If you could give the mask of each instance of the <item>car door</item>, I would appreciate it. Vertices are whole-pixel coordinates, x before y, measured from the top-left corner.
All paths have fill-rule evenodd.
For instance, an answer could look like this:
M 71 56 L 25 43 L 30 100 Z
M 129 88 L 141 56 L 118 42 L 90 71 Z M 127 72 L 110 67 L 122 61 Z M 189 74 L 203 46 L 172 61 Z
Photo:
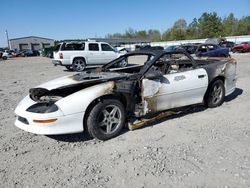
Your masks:
M 105 43 L 101 43 L 101 53 L 103 61 L 103 63 L 107 63 L 117 58 L 118 57 L 117 53 L 118 54 L 110 45 Z
M 143 90 L 142 94 L 144 103 L 144 114 L 152 112 L 157 112 L 169 109 L 200 103 L 203 101 L 203 98 L 207 89 L 208 83 L 208 76 L 206 70 L 202 68 L 197 68 L 199 69 L 195 69 L 184 71 L 163 75 L 158 78 L 150 79 L 144 78 L 142 82 Z
M 94 42 L 92 43 L 88 43 L 87 59 L 87 64 L 94 65 L 103 63 L 102 62 L 102 58 L 100 48 L 98 43 L 94 43 Z

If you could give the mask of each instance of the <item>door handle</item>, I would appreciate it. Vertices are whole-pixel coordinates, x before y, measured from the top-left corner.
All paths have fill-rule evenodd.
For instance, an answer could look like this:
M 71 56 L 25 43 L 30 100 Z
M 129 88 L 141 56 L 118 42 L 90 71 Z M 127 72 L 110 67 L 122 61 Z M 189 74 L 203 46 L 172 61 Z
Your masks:
M 198 75 L 198 78 L 204 78 L 206 76 L 204 75 Z

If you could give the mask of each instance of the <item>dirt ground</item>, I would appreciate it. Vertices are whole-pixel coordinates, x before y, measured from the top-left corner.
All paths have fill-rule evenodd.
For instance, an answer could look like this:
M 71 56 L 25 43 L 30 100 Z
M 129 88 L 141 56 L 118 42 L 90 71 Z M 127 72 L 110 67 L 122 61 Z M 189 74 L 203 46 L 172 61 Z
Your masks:
M 113 187 L 150 187 L 250 187 L 250 53 L 234 55 L 238 62 L 237 72 L 238 74 L 237 89 L 231 96 L 227 97 L 223 105 L 214 109 L 207 109 L 200 106 L 185 114 L 167 119 L 149 126 L 133 131 L 126 131 L 116 138 L 103 142 L 88 139 L 85 134 L 79 134 L 50 137 L 32 134 L 21 130 L 14 126 L 15 117 L 14 110 L 18 103 L 28 92 L 30 88 L 54 78 L 73 73 L 67 71 L 62 67 L 54 67 L 49 59 L 40 57 L 18 58 L 0 62 L 0 180 L 0 187 Z

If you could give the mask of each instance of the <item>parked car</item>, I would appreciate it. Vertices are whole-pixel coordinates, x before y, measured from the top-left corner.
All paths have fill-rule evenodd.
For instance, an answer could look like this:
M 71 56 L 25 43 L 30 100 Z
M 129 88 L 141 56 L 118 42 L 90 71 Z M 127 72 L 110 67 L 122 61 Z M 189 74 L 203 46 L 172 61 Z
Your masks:
M 154 51 L 134 51 L 126 54 L 97 69 L 85 71 L 74 75 L 65 76 L 40 85 L 34 88 L 30 89 L 29 93 L 18 105 L 15 110 L 17 117 L 15 125 L 23 130 L 37 134 L 50 135 L 74 133 L 86 131 L 92 136 L 98 139 L 103 140 L 109 139 L 118 135 L 124 127 L 126 122 L 133 125 L 136 121 L 142 122 L 141 118 L 172 109 L 190 105 L 203 103 L 208 107 L 213 108 L 221 105 L 224 101 L 224 97 L 229 95 L 235 90 L 236 84 L 236 61 L 232 59 L 201 59 L 195 60 L 187 53 L 183 51 L 174 52 Z M 120 63 L 125 59 L 130 60 L 131 58 L 137 59 L 138 65 L 136 65 L 120 68 L 111 68 Z M 140 64 L 139 60 L 144 62 L 144 64 Z
M 220 46 L 225 48 L 229 48 L 230 51 L 233 47 L 234 47 L 235 43 L 230 41 L 223 41 L 219 43 Z
M 211 44 L 204 44 L 206 43 L 199 45 L 196 50 L 195 55 L 198 57 L 228 57 L 229 55 L 229 49 L 227 48 L 220 47 L 219 45 Z
M 144 46 L 139 46 L 141 47 L 137 49 L 139 50 L 163 50 L 165 49 L 161 46 L 156 46 L 146 45 Z
M 65 42 L 61 43 L 57 51 L 54 52 L 54 58 L 52 61 L 54 65 L 57 65 L 66 66 L 67 70 L 73 68 L 74 71 L 82 71 L 84 70 L 86 66 L 97 65 L 102 65 L 107 63 L 110 61 L 115 59 L 121 55 L 120 53 L 113 49 L 114 48 L 107 43 L 92 41 L 87 41 L 85 42 Z M 120 65 L 123 66 L 127 66 L 126 62 Z
M 232 48 L 232 52 L 235 53 L 236 52 L 240 52 L 245 53 L 246 52 L 250 52 L 250 41 L 248 42 L 243 42 L 240 44 L 236 45 Z
M 117 46 L 114 47 L 115 51 L 116 51 L 121 54 L 125 54 L 130 51 L 127 49 L 128 48 Z
M 4 50 L 6 51 L 2 52 L 1 57 L 3 60 L 7 60 L 7 59 L 12 57 L 11 52 L 8 51 L 8 50 Z
M 235 44 L 235 43 L 231 41 L 227 41 L 226 38 L 209 38 L 204 42 L 207 44 L 213 44 L 218 45 L 224 48 L 229 48 L 229 50 L 231 50 Z
M 24 57 L 39 56 L 40 56 L 40 55 L 39 51 L 35 50 L 27 49 L 22 51 L 21 52 L 22 56 Z
M 12 53 L 12 57 L 21 57 L 22 56 L 22 52 L 20 51 L 13 51 Z
M 167 47 L 163 50 L 167 52 L 172 52 L 176 51 L 179 47 L 181 45 L 172 45 Z

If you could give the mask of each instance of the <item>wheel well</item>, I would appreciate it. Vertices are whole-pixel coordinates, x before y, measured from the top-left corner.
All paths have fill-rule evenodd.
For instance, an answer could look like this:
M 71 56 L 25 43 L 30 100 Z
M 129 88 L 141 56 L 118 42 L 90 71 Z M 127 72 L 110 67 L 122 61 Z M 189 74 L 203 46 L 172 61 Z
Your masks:
M 85 62 L 86 64 L 86 59 L 83 57 L 74 57 L 72 61 L 72 63 L 73 63 L 75 59 L 83 59 Z
M 225 82 L 225 77 L 220 75 L 220 76 L 215 77 L 212 81 L 211 79 L 209 86 L 210 85 L 215 81 L 218 80 L 222 80 L 224 84 Z
M 222 80 L 223 84 L 225 84 L 225 77 L 220 75 L 221 76 L 218 76 L 211 80 L 208 86 L 204 96 L 203 101 L 205 101 L 205 99 L 207 96 L 207 95 L 209 88 L 212 84 L 214 82 L 217 80 Z
M 120 101 L 124 106 L 125 110 L 126 110 L 127 103 L 126 99 L 123 95 L 113 94 L 107 94 L 109 95 L 105 95 L 97 98 L 90 103 L 87 108 L 84 114 L 83 121 L 84 131 L 87 130 L 87 117 L 89 114 L 91 110 L 97 102 L 99 102 L 105 99 L 116 99 Z

